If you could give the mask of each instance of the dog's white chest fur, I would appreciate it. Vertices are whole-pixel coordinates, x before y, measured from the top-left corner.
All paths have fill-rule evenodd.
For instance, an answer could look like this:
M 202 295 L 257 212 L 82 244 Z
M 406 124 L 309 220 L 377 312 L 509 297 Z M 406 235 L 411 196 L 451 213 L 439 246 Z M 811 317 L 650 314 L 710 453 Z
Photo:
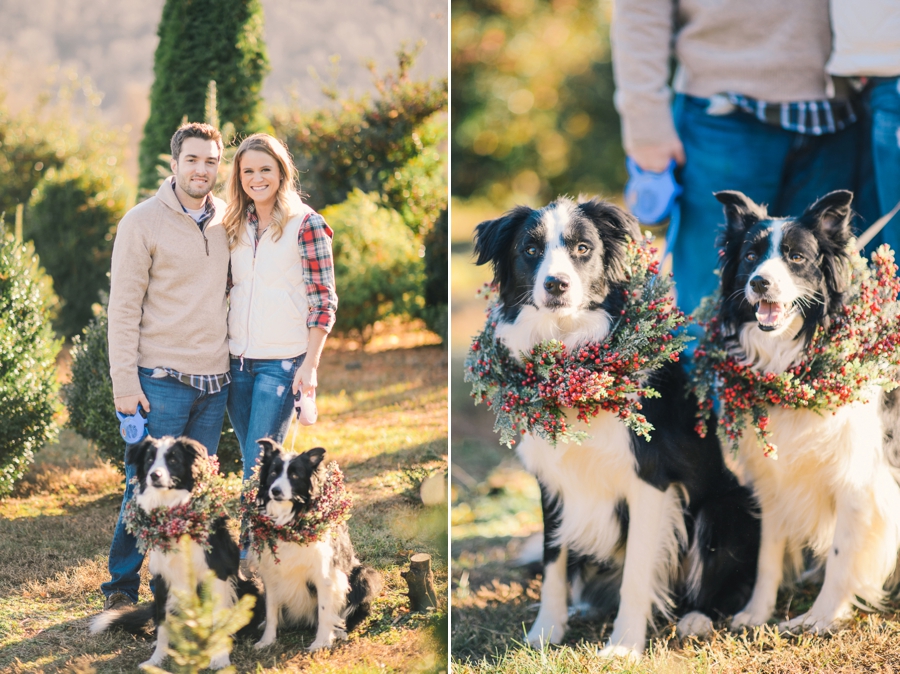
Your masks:
M 316 542 L 304 545 L 293 543 L 283 543 L 277 546 L 278 564 L 270 549 L 266 548 L 260 556 L 255 556 L 266 591 L 267 601 L 275 601 L 285 613 L 289 621 L 312 625 L 316 624 L 317 608 L 317 595 L 310 591 L 308 584 L 328 590 L 336 597 L 345 597 L 349 589 L 349 581 L 346 574 L 335 567 L 333 561 L 334 547 L 330 531 Z M 335 608 L 339 614 L 344 600 L 340 600 Z
M 590 435 L 581 445 L 560 443 L 555 447 L 545 440 L 532 435 L 524 436 L 518 447 L 517 453 L 527 470 L 535 474 L 548 489 L 562 497 L 563 513 L 557 537 L 559 543 L 569 546 L 573 550 L 600 558 L 608 557 L 618 541 L 620 531 L 615 518 L 615 505 L 626 497 L 633 481 L 637 480 L 635 459 L 630 446 L 630 432 L 614 415 L 604 412 L 593 418 L 589 429 Z M 582 430 L 588 429 L 581 423 L 576 426 Z

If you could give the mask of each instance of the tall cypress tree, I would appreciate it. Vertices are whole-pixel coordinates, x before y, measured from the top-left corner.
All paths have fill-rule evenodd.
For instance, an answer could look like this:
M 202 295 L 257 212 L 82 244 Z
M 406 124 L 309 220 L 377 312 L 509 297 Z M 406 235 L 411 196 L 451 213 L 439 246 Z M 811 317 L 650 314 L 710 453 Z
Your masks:
M 159 183 L 159 155 L 168 153 L 170 138 L 185 117 L 190 121 L 203 121 L 209 80 L 217 82 L 219 117 L 222 123 L 232 122 L 238 134 L 247 134 L 263 130 L 268 126 L 261 112 L 261 85 L 269 65 L 263 38 L 263 14 L 260 0 L 166 0 L 158 30 L 160 40 L 155 54 L 154 77 L 150 98 L 151 109 L 140 148 L 140 188 L 151 190 Z

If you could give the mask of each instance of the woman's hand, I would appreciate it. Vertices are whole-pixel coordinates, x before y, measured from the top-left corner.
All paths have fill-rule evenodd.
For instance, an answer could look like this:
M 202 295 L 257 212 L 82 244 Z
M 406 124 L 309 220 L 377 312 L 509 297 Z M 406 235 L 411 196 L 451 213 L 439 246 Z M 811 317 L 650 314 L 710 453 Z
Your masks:
M 292 389 L 295 396 L 302 389 L 302 394 L 307 395 L 317 387 L 317 368 L 312 364 L 312 360 L 308 358 L 300 365 L 295 374 Z

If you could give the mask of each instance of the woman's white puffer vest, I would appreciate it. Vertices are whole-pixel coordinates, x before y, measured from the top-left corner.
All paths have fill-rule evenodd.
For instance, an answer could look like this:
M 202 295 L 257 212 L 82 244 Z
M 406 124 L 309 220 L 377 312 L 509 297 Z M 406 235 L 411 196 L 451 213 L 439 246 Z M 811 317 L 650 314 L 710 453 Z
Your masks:
M 299 231 L 313 210 L 302 204 L 286 223 L 279 239 L 274 242 L 270 226 L 264 231 L 254 250 L 253 233 L 245 223 L 241 238 L 231 253 L 232 279 L 228 320 L 229 350 L 232 355 L 258 359 L 292 358 L 307 352 L 309 336 L 307 324 L 309 309 L 298 242 Z

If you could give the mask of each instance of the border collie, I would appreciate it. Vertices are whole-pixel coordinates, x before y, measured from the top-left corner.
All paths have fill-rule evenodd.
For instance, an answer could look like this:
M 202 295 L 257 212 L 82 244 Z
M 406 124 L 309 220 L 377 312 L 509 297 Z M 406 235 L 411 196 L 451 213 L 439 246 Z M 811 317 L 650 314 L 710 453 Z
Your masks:
M 752 498 L 725 466 L 714 431 L 701 440 L 695 431 L 696 398 L 687 394 L 687 377 L 681 364 L 672 363 L 645 376 L 662 397 L 642 400 L 643 412 L 655 428 L 650 442 L 638 436 L 611 413 L 601 412 L 587 427 L 570 416 L 569 425 L 590 435 L 582 444 L 552 444 L 534 435 L 525 435 L 516 450 L 521 460 L 540 482 L 544 523 L 544 568 L 540 610 L 526 638 L 534 646 L 562 641 L 566 632 L 569 597 L 573 605 L 580 605 L 589 594 L 618 596 L 619 608 L 608 643 L 600 654 L 636 656 L 643 652 L 654 608 L 669 618 L 677 612 L 695 611 L 682 619 L 679 630 L 694 633 L 709 631 L 711 616 L 731 615 L 745 604 L 753 584 L 760 526 Z M 500 297 L 495 315 L 497 336 L 515 356 L 544 340 L 558 339 L 571 349 L 589 341 L 601 342 L 609 335 L 611 316 L 620 314 L 627 240 L 641 237 L 637 221 L 622 209 L 597 199 L 579 203 L 562 197 L 538 211 L 521 205 L 498 219 L 478 224 L 475 241 L 476 264 L 491 263 Z M 602 569 L 600 587 L 585 588 L 595 565 Z
M 770 406 L 768 430 L 779 451 L 777 462 L 764 457 L 753 432 L 745 432 L 740 442 L 739 460 L 762 508 L 762 533 L 757 579 L 750 601 L 731 623 L 734 628 L 764 624 L 772 615 L 786 564 L 797 571 L 805 547 L 825 566 L 824 585 L 809 611 L 780 625 L 782 629 L 831 630 L 848 616 L 851 604 L 859 598 L 874 607 L 880 606 L 886 581 L 895 567 L 900 539 L 900 488 L 883 446 L 882 396 L 879 387 L 873 387 L 869 403 L 849 403 L 830 415 Z M 803 358 L 814 332 L 842 310 L 848 274 L 852 193 L 839 190 L 822 197 L 797 218 L 775 218 L 740 192 L 727 191 L 715 194 L 725 209 L 726 228 L 721 238 L 722 260 L 720 317 L 730 349 L 759 372 L 781 373 Z
M 190 556 L 186 560 L 181 547 L 177 545 L 167 552 L 151 548 L 149 552 L 149 569 L 154 578 L 154 606 L 102 612 L 91 624 L 91 633 L 98 633 L 109 628 L 119 627 L 140 634 L 152 615 L 156 623 L 156 647 L 150 659 L 141 665 L 161 665 L 166 656 L 169 642 L 166 627 L 166 615 L 174 610 L 175 596 L 169 590 L 194 591 L 198 588 L 188 586 L 187 564 L 191 563 L 197 583 L 211 569 L 215 574 L 214 594 L 220 607 L 231 607 L 241 595 L 250 594 L 258 597 L 251 626 L 259 626 L 261 617 L 259 591 L 252 582 L 239 576 L 239 548 L 228 532 L 226 517 L 215 521 L 207 542 L 209 551 L 194 541 L 190 542 Z M 156 439 L 149 437 L 127 448 L 125 458 L 127 464 L 135 466 L 138 483 L 134 498 L 138 506 L 148 512 L 160 507 L 172 508 L 189 502 L 195 483 L 195 466 L 208 460 L 207 450 L 199 443 L 186 437 L 175 438 L 168 436 Z M 230 665 L 228 650 L 212 656 L 210 668 L 220 669 Z
M 265 587 L 266 625 L 264 634 L 255 647 L 263 648 L 275 642 L 277 628 L 283 611 L 285 621 L 317 626 L 316 637 L 307 650 L 314 651 L 331 646 L 335 638 L 343 638 L 368 616 L 371 601 L 381 592 L 382 580 L 380 574 L 370 567 L 361 564 L 354 551 L 346 522 L 341 522 L 315 542 L 308 544 L 281 542 L 277 548 L 277 561 L 270 548 L 265 547 L 259 556 L 251 549 L 251 562 L 257 564 Z M 318 447 L 299 454 L 286 451 L 272 439 L 259 440 L 262 449 L 257 506 L 278 525 L 286 525 L 314 504 L 325 479 L 324 448 Z

